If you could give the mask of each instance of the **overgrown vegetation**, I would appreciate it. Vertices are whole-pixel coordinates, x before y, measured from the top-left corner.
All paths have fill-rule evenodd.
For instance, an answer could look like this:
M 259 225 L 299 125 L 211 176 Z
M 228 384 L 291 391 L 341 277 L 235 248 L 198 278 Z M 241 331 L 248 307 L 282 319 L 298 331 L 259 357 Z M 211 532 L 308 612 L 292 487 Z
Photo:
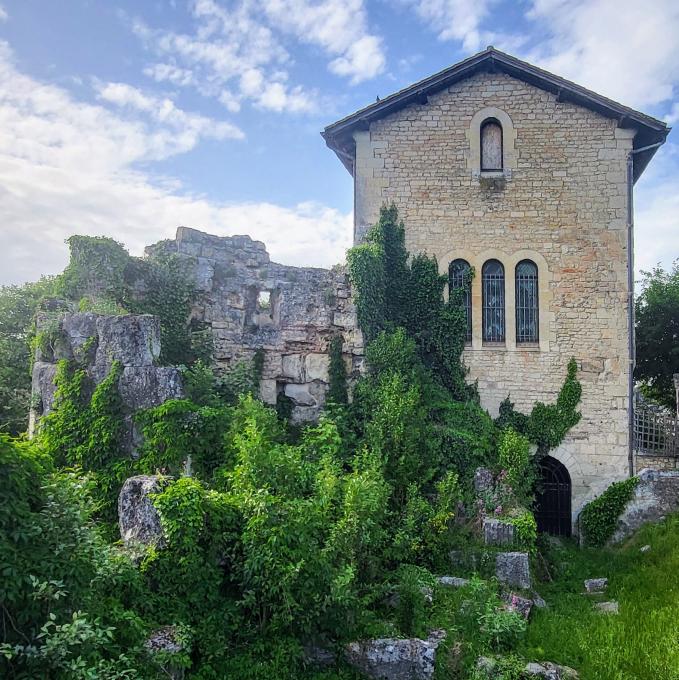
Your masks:
M 580 527 L 587 544 L 594 546 L 602 546 L 612 537 L 616 527 L 617 521 L 625 506 L 632 497 L 635 489 L 639 482 L 637 476 L 622 481 L 613 483 L 598 497 L 586 505 L 580 515 Z
M 157 678 L 161 660 L 199 678 L 348 678 L 342 666 L 322 673 L 306 667 L 302 650 L 307 643 L 334 650 L 350 639 L 382 635 L 422 635 L 434 625 L 448 629 L 450 641 L 461 637 L 462 655 L 450 645 L 442 656 L 450 677 L 467 677 L 476 655 L 512 649 L 525 632 L 524 620 L 502 607 L 497 584 L 474 580 L 468 590 L 450 593 L 437 584 L 434 574 L 447 573 L 451 549 L 478 541 L 479 520 L 489 514 L 514 523 L 520 547 L 535 549 L 535 521 L 530 510 L 535 454 L 544 455 L 577 421 L 580 390 L 574 361 L 569 364 L 564 385 L 554 405 L 536 404 L 530 415 L 520 414 L 507 402 L 497 423 L 481 408 L 475 386 L 466 383 L 463 361 L 465 315 L 455 294 L 446 302 L 436 261 L 423 255 L 408 256 L 395 208 L 387 208 L 365 243 L 351 250 L 348 259 L 366 346 L 367 372 L 349 392 L 340 336 L 330 340 L 330 399 L 318 423 L 302 429 L 289 427 L 286 418 L 257 400 L 263 357 L 261 352 L 218 377 L 197 350 L 187 319 L 193 293 L 176 258 L 158 255 L 152 262 L 134 260 L 115 241 L 78 238 L 70 243 L 76 254 L 58 285 L 71 297 L 96 290 L 94 305 L 106 301 L 123 309 L 155 312 L 161 317 L 165 360 L 185 364 L 186 397 L 134 415 L 134 423 L 144 437 L 135 460 L 122 453 L 133 423 L 122 410 L 117 388 L 120 366 L 114 363 L 107 377 L 95 386 L 77 361 L 59 363 L 55 408 L 43 421 L 38 440 L 29 446 L 4 441 L 6 455 L 34 481 L 23 515 L 38 528 L 10 533 L 0 556 L 5 573 L 38 576 L 38 584 L 23 583 L 21 593 L 8 600 L 1 671 L 10 676 Z M 159 475 L 161 490 L 153 497 L 165 539 L 130 558 L 105 543 L 115 537 L 115 503 L 124 478 L 139 473 Z M 43 527 L 44 490 L 58 484 L 64 509 L 79 516 L 87 544 L 107 547 L 96 559 L 89 547 L 76 556 L 84 565 L 73 567 L 73 541 L 54 549 L 68 527 Z M 173 658 L 150 661 L 140 642 L 159 625 L 179 630 L 188 648 Z M 474 471 L 480 464 L 491 469 L 495 482 L 486 498 L 477 498 L 471 488 Z M 30 540 L 38 551 L 54 550 L 52 571 L 21 561 Z M 55 620 L 48 606 L 19 613 L 26 600 L 40 601 L 45 588 L 63 603 Z M 114 577 L 99 583 L 114 567 L 131 576 L 123 587 Z M 61 571 L 78 580 L 61 587 Z M 11 507 L 21 493 L 11 491 L 6 503 Z M 66 615 L 76 628 L 63 628 Z M 153 283 L 143 292 L 138 281 Z M 432 589 L 432 603 L 422 594 Z

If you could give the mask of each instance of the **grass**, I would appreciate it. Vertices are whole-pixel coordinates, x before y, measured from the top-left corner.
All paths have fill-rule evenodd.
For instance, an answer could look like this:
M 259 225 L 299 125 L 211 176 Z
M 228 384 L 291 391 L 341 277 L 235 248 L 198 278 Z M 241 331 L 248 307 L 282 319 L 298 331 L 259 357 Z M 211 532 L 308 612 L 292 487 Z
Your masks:
M 658 525 L 645 527 L 623 546 L 610 549 L 584 550 L 571 543 L 549 548 L 544 552 L 553 581 L 540 584 L 538 589 L 549 605 L 548 609 L 535 611 L 527 632 L 515 651 L 530 660 L 548 660 L 568 665 L 578 670 L 583 680 L 679 680 L 679 516 L 673 516 Z M 607 576 L 609 583 L 605 596 L 597 599 L 617 600 L 620 606 L 620 615 L 604 615 L 595 611 L 592 596 L 583 595 L 583 579 Z M 647 544 L 651 546 L 650 552 L 640 553 L 640 547 Z

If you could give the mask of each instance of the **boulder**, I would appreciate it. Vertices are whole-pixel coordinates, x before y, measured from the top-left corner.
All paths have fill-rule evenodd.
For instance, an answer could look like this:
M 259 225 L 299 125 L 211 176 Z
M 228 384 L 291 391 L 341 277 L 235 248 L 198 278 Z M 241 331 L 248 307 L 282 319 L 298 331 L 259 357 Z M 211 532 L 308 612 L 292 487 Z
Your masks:
M 127 479 L 123 485 L 118 498 L 118 518 L 121 537 L 125 546 L 130 547 L 156 545 L 160 547 L 164 546 L 164 539 L 159 514 L 152 502 L 150 495 L 161 491 L 161 478 L 157 476 L 138 475 Z
M 497 519 L 489 518 L 483 519 L 483 533 L 484 543 L 487 545 L 504 546 L 513 544 L 515 539 L 515 528 L 513 524 Z
M 496 576 L 500 582 L 515 587 L 522 589 L 529 589 L 531 584 L 529 560 L 528 553 L 524 552 L 504 552 L 496 554 Z
M 426 640 L 416 638 L 408 639 L 379 639 L 350 643 L 345 649 L 345 656 L 348 663 L 366 676 L 375 680 L 431 680 L 434 675 L 436 652 L 437 648 L 445 638 L 445 630 L 433 631 Z

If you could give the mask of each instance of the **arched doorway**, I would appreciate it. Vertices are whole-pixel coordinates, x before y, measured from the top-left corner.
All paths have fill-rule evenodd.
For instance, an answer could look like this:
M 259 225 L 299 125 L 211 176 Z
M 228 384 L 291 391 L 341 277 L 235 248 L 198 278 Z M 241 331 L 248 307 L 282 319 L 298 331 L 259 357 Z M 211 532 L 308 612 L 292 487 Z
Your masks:
M 535 514 L 538 531 L 544 533 L 561 536 L 571 536 L 571 480 L 568 471 L 564 465 L 554 458 L 547 456 L 540 461 L 538 468 L 538 477 L 536 487 Z

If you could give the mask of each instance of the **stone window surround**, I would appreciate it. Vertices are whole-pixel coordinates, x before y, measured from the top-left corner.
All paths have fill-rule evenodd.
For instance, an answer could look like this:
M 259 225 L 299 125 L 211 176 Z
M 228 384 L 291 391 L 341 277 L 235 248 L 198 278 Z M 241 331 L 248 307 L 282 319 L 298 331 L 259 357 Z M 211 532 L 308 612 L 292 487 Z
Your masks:
M 517 168 L 517 154 L 515 149 L 516 133 L 511 119 L 507 113 L 497 107 L 485 107 L 477 112 L 471 119 L 469 127 L 465 132 L 469 145 L 466 156 L 467 167 L 475 178 L 511 178 L 512 171 Z M 502 143 L 503 169 L 499 171 L 481 171 L 481 126 L 489 119 L 495 119 L 502 127 Z
M 467 343 L 465 351 L 502 352 L 544 352 L 549 351 L 549 330 L 552 317 L 551 306 L 552 295 L 551 288 L 552 275 L 543 256 L 534 250 L 522 249 L 509 254 L 497 249 L 487 249 L 477 253 L 467 249 L 454 249 L 438 257 L 440 274 L 447 276 L 449 263 L 458 258 L 466 260 L 475 272 L 472 282 L 472 344 Z M 538 268 L 539 341 L 535 343 L 516 344 L 515 283 L 514 273 L 517 263 L 527 259 L 532 260 Z M 505 343 L 484 343 L 482 339 L 482 288 L 481 273 L 484 262 L 495 258 L 505 267 Z

